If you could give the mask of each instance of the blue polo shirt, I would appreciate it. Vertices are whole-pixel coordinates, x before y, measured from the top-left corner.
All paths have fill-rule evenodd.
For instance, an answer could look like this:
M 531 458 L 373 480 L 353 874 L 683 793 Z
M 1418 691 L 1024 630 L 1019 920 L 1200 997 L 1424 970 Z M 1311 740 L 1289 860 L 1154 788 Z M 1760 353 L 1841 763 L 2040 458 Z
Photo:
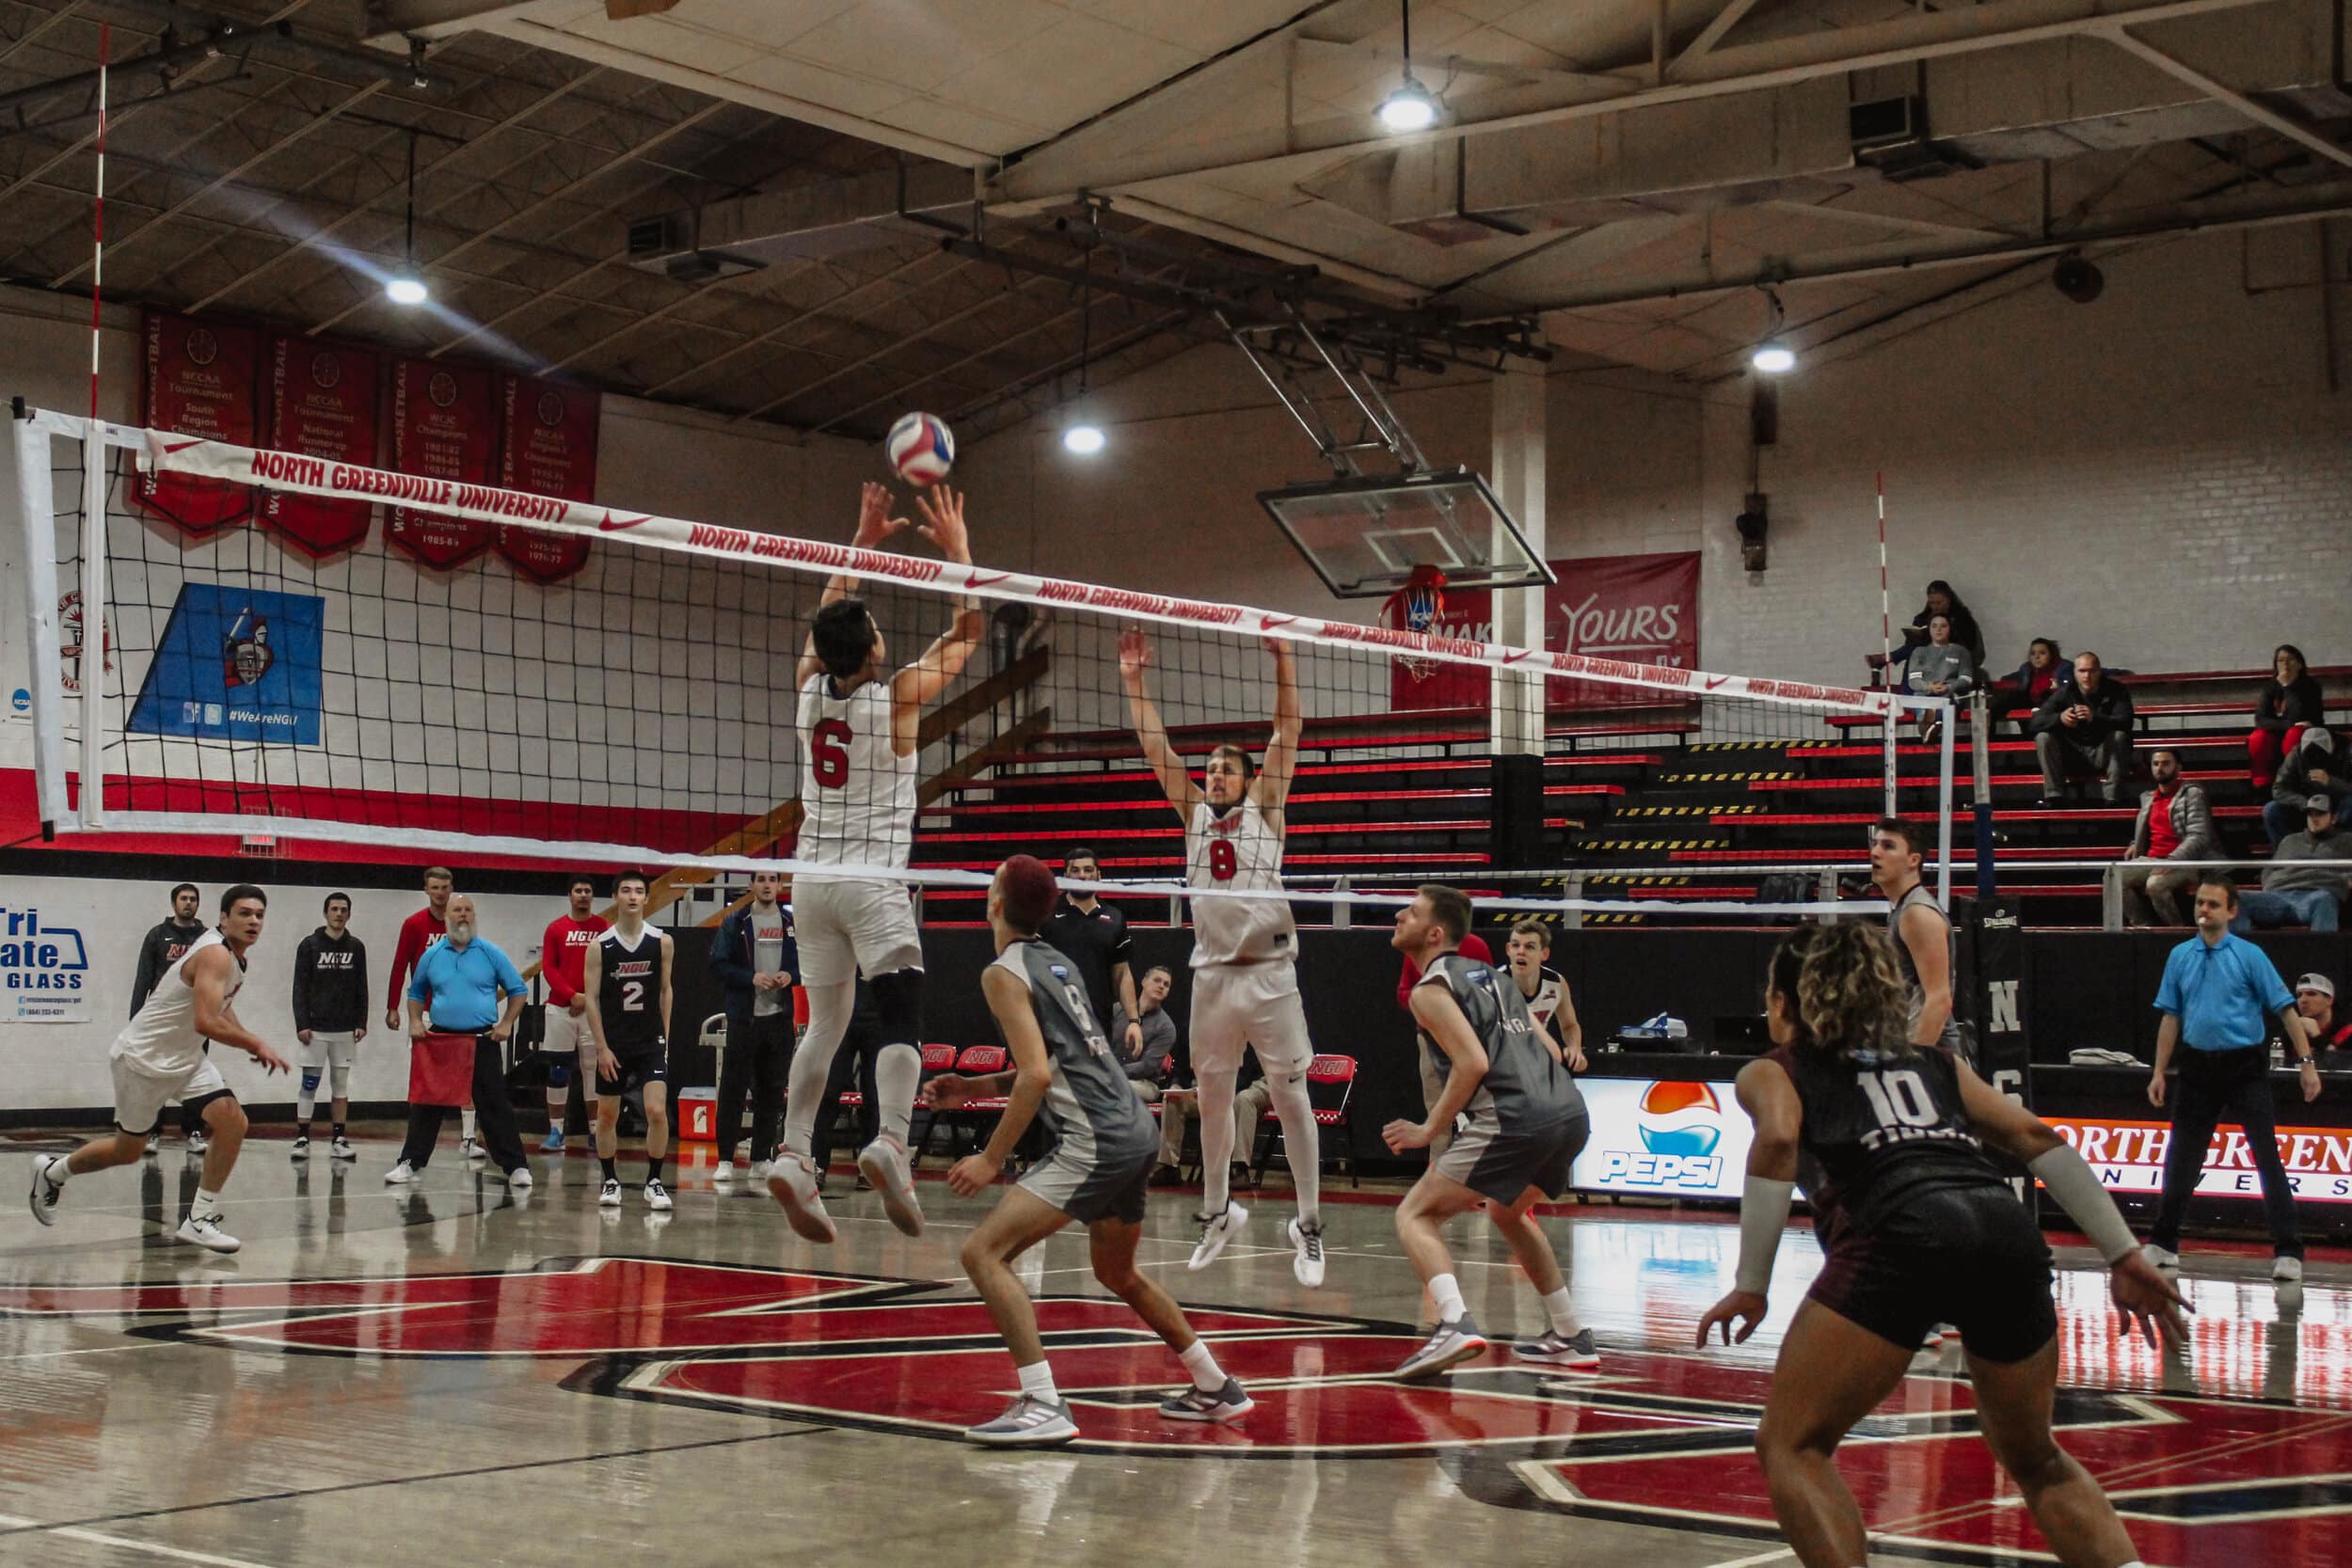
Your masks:
M 407 993 L 409 999 L 427 1005 L 435 1029 L 453 1033 L 478 1033 L 488 1030 L 500 1017 L 501 990 L 511 995 L 523 995 L 528 988 L 509 958 L 497 946 L 477 936 L 462 949 L 445 940 L 429 947 L 415 967 Z
M 2236 1050 L 2261 1045 L 2268 1037 L 2268 1016 L 2292 1007 L 2295 1001 L 2268 957 L 2256 945 L 2232 933 L 2211 945 L 2199 935 L 2180 943 L 2169 956 L 2155 1002 L 2157 1009 L 2181 1019 L 2183 1038 L 2191 1049 L 2205 1051 Z

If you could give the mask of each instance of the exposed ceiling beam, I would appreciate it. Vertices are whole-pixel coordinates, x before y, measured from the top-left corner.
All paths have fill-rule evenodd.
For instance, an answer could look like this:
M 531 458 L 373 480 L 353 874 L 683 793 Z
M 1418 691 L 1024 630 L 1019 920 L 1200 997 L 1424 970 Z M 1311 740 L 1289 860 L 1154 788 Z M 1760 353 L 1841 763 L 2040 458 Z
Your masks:
M 1409 135 L 1375 135 L 1369 112 L 1240 133 L 1211 143 L 1188 143 L 1173 133 L 1153 138 L 1137 123 L 1114 115 L 1039 149 L 1005 168 L 991 184 L 994 202 L 1018 209 L 1061 204 L 1087 193 L 1108 194 L 1143 182 L 1249 168 L 1273 169 L 1306 160 L 1326 167 L 1333 158 L 1391 151 L 1399 148 L 1618 114 L 1631 109 L 1753 91 L 1882 67 L 2081 36 L 2125 22 L 2137 24 L 2236 9 L 2275 0 L 2002 0 L 1959 10 L 1915 12 L 1885 23 L 1807 33 L 1712 52 L 1692 63 L 1682 77 L 1660 85 L 1567 88 L 1549 103 L 1528 107 L 1528 91 L 1489 95 L 1496 112 L 1483 115 L 1477 99 L 1461 104 L 1461 118 Z M 1202 106 L 1167 98 L 1154 103 L 1190 116 Z
M 892 282 L 922 264 L 939 259 L 942 253 L 934 248 L 927 248 L 885 273 L 854 285 L 817 305 L 798 311 L 719 355 L 702 359 L 692 366 L 647 388 L 645 395 L 652 398 L 673 389 L 681 383 L 703 376 L 733 357 L 771 341 L 812 319 L 830 314 L 842 303 L 874 288 Z M 950 277 L 977 263 L 958 261 L 942 277 Z
M 1708 53 L 1755 8 L 1759 0 L 1726 0 L 1718 13 L 1691 43 L 1666 66 L 1664 74 L 1667 80 L 1677 79 Z
M 2120 24 L 2097 29 L 2097 34 L 2149 64 L 2244 116 L 2248 119 L 2295 142 L 2337 164 L 2352 167 L 2352 150 L 2323 136 L 2300 121 L 2284 115 L 2140 39 Z
M 535 0 L 381 0 L 368 8 L 364 36 L 372 42 L 401 37 L 429 37 L 468 28 L 485 26 L 501 18 L 529 10 Z
M 736 421 L 756 419 L 787 405 L 894 354 L 927 339 L 940 331 L 990 309 L 1046 280 L 1038 275 L 1022 276 L 1005 291 L 987 295 L 965 308 L 922 325 L 916 330 L 842 365 L 815 381 L 803 384 L 735 417 Z

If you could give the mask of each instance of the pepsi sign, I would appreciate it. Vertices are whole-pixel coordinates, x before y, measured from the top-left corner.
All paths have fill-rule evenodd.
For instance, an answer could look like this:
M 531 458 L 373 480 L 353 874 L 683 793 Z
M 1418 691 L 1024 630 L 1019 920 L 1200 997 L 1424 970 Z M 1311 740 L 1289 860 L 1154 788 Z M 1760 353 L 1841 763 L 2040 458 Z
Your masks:
M 1733 1099 L 1728 1082 L 1587 1078 L 1578 1081 L 1591 1117 L 1592 1136 L 1572 1168 L 1572 1183 L 1578 1189 L 1669 1196 L 1738 1198 L 1741 1189 L 1753 1128 Z

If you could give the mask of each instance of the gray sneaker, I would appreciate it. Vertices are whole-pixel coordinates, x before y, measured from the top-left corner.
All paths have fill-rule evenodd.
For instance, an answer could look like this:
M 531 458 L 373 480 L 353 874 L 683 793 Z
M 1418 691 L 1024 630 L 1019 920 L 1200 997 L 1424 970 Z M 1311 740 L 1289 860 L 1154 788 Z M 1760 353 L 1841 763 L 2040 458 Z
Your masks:
M 1216 1423 L 1234 1421 L 1255 1407 L 1238 1381 L 1229 1376 L 1222 1387 L 1215 1391 L 1204 1391 L 1195 1386 L 1167 1399 L 1159 1406 L 1159 1414 L 1167 1419 Z
M 29 1199 L 30 1210 L 37 1221 L 45 1227 L 54 1225 L 56 1208 L 61 1196 L 63 1183 L 53 1180 L 51 1175 L 52 1165 L 63 1162 L 60 1156 L 41 1156 L 36 1158 Z
M 1573 1336 L 1563 1336 L 1550 1329 L 1534 1340 L 1515 1343 L 1511 1353 L 1516 1359 L 1535 1364 L 1576 1370 L 1597 1370 L 1599 1362 L 1594 1332 L 1588 1325 Z
M 1053 1446 L 1070 1441 L 1080 1434 L 1066 1403 L 1053 1403 L 1023 1396 L 1015 1399 L 996 1419 L 967 1429 L 964 1436 L 972 1442 L 989 1446 Z
M 1454 1322 L 1439 1323 L 1426 1341 L 1399 1366 L 1393 1375 L 1401 1380 L 1411 1381 L 1433 1377 L 1455 1365 L 1482 1354 L 1489 1347 L 1486 1338 L 1480 1333 L 1468 1312 Z

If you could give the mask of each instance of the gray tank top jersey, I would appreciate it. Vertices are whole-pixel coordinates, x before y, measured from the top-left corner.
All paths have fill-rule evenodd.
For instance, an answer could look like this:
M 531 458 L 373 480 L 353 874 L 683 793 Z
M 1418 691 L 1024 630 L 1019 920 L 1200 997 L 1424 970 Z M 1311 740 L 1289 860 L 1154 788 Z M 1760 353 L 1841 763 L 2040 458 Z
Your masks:
M 1888 933 L 1909 990 L 1909 1019 L 1915 1024 L 1924 1005 L 1924 989 L 1914 958 L 1899 928 L 1904 912 L 1915 906 L 1924 906 L 1944 924 L 1948 982 L 1954 978 L 1953 935 L 1948 915 L 1923 883 L 1915 885 L 1888 911 Z M 1962 1043 L 1956 1007 L 1947 1015 L 1937 1043 L 1948 1049 L 1958 1050 Z
M 1158 1145 L 1158 1129 L 1132 1088 L 1087 1000 L 1082 977 L 1068 957 L 1040 939 L 1009 945 L 994 962 L 1026 986 L 1051 1064 L 1051 1080 L 1041 1113 L 1056 1142 L 1056 1153 L 1087 1162 L 1117 1161 Z
M 1443 984 L 1450 989 L 1488 1056 L 1488 1071 L 1465 1108 L 1472 1117 L 1494 1117 L 1504 1130 L 1549 1125 L 1585 1113 L 1585 1103 L 1566 1067 L 1552 1060 L 1515 981 L 1490 964 L 1450 953 L 1435 960 L 1418 985 Z M 1440 1092 L 1452 1070 L 1453 1061 L 1426 1032 L 1418 1035 L 1426 1068 Z

